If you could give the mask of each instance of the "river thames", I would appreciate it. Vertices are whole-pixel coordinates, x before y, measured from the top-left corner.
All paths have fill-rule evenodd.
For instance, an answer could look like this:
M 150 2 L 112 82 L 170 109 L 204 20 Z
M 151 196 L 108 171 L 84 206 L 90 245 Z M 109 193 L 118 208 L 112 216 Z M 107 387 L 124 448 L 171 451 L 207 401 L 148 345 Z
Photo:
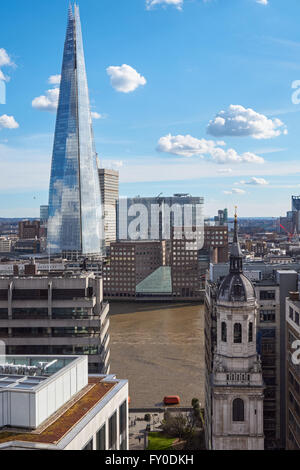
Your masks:
M 179 395 L 183 406 L 190 406 L 192 398 L 196 397 L 204 405 L 204 305 L 181 303 L 137 303 L 112 302 L 110 307 L 111 361 L 111 373 L 116 374 L 118 378 L 128 379 L 131 399 L 131 406 L 136 408 L 157 406 L 162 404 L 163 396 L 168 395 Z

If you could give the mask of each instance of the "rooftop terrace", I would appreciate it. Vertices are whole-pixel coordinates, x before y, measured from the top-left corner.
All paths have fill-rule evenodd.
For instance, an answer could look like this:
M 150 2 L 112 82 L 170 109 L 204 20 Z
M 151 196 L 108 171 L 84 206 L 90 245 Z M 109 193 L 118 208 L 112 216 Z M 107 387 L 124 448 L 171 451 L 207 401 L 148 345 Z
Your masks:
M 78 423 L 116 386 L 116 383 L 111 382 L 106 382 L 104 378 L 98 377 L 90 377 L 88 384 L 83 390 L 54 415 L 45 422 L 38 428 L 34 430 L 23 431 L 19 429 L 0 429 L 0 445 L 4 443 L 15 441 L 22 442 L 28 442 L 46 444 L 56 444 Z

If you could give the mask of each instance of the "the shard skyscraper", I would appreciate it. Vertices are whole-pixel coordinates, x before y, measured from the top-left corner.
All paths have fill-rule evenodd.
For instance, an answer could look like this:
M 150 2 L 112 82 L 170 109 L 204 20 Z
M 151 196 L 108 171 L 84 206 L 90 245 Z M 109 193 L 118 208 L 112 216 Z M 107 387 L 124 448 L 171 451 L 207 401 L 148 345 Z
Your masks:
M 75 3 L 74 8 L 70 5 L 66 39 L 64 51 L 59 100 L 54 142 L 49 197 L 48 250 L 50 254 L 64 254 L 71 257 L 79 255 L 102 255 L 104 248 L 104 239 L 101 202 L 97 165 L 97 161 L 93 133 L 82 37 L 79 8 Z

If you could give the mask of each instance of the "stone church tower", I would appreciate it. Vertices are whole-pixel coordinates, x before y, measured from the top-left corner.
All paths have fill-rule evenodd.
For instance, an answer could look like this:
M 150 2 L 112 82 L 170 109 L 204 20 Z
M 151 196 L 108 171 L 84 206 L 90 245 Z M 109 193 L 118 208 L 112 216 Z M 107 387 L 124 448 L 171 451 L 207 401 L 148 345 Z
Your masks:
M 264 387 L 261 368 L 261 363 L 256 351 L 256 323 L 257 305 L 254 287 L 251 282 L 243 273 L 243 258 L 238 239 L 237 215 L 235 215 L 234 237 L 230 255 L 230 272 L 220 285 L 217 300 L 217 345 L 214 354 L 211 389 L 212 395 L 212 449 L 217 450 L 264 450 L 263 417 L 263 393 Z

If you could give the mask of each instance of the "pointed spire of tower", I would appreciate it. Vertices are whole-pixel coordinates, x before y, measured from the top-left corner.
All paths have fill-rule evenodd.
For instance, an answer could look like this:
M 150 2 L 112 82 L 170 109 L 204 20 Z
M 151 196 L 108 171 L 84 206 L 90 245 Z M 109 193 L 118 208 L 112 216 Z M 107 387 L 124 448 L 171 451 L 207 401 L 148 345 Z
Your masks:
M 237 206 L 235 206 L 234 224 L 234 235 L 233 242 L 238 243 L 238 230 L 237 213 Z
M 235 205 L 234 226 L 234 232 L 233 241 L 230 252 L 230 272 L 233 273 L 242 273 L 243 271 L 243 257 L 238 238 L 238 225 L 237 212 L 237 208 Z

